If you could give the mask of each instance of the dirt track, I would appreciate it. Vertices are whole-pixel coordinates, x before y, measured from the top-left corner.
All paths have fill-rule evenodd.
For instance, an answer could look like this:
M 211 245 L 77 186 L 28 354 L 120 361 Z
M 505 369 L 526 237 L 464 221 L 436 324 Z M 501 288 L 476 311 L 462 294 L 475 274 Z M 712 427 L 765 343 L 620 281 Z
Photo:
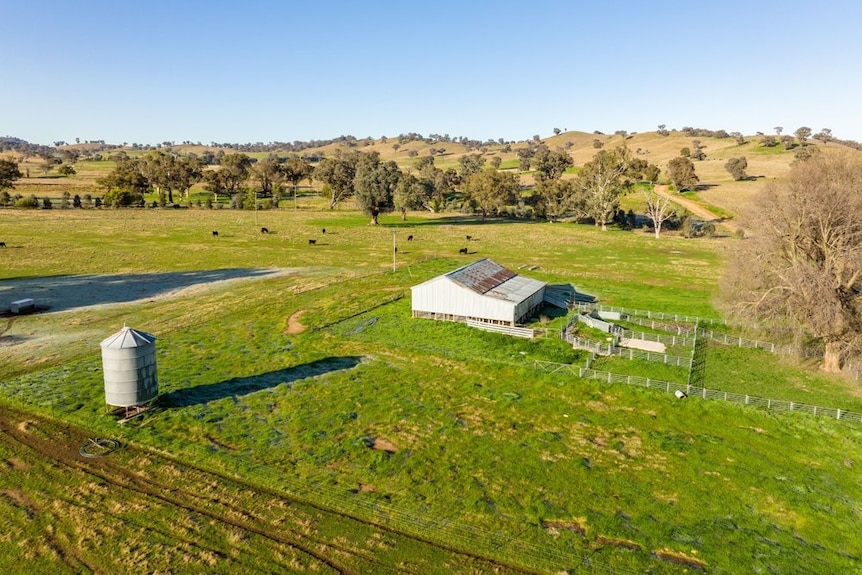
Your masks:
M 667 185 L 655 185 L 654 188 L 657 194 L 670 199 L 672 202 L 682 206 L 699 218 L 724 226 L 732 233 L 736 233 L 740 226 L 734 221 L 724 219 L 713 213 L 698 203 L 676 194 L 670 193 Z
M 52 527 L 26 539 L 31 551 L 57 566 L 56 572 L 121 572 L 136 567 L 145 571 L 200 572 L 214 561 L 227 562 L 228 571 L 260 572 L 309 571 L 317 573 L 427 573 L 431 572 L 518 573 L 522 570 L 443 547 L 270 492 L 263 492 L 236 480 L 189 467 L 158 454 L 129 447 L 102 458 L 83 458 L 78 450 L 89 440 L 85 431 L 4 408 L 0 412 L 0 455 L 7 454 L 0 486 L 0 513 L 9 507 L 15 512 L 23 510 L 30 519 L 6 529 L 27 531 L 34 517 Z M 118 550 L 127 548 L 140 528 L 133 523 L 142 520 L 146 526 L 143 532 L 158 533 L 172 544 L 142 559 L 140 553 L 127 558 Z M 57 485 L 55 494 L 34 487 L 29 479 L 35 473 Z M 14 573 L 22 558 L 0 558 L 0 569 Z M 213 543 L 224 540 L 248 548 L 245 554 L 237 552 L 232 544 L 222 547 Z M 216 535 L 197 532 L 203 524 Z M 94 525 L 104 526 L 104 531 L 94 533 Z M 82 515 L 86 518 L 83 524 L 73 518 Z M 427 557 L 435 557 L 435 565 L 428 564 Z M 132 506 L 137 512 L 124 518 Z M 396 553 L 399 547 L 414 551 Z M 118 549 L 104 554 L 111 545 Z M 371 543 L 384 551 L 368 548 Z M 332 526 L 341 528 L 333 536 Z M 414 555 L 417 562 L 404 561 Z M 259 553 L 259 560 L 248 553 Z M 94 539 L 102 545 L 93 547 Z

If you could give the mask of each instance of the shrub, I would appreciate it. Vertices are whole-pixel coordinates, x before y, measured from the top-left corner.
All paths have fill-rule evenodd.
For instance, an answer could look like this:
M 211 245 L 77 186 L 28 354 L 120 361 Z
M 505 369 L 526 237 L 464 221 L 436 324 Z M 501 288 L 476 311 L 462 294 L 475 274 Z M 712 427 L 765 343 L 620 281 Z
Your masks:
M 27 197 L 23 197 L 19 199 L 15 202 L 15 207 L 25 209 L 35 209 L 39 207 L 39 199 L 34 195 Z

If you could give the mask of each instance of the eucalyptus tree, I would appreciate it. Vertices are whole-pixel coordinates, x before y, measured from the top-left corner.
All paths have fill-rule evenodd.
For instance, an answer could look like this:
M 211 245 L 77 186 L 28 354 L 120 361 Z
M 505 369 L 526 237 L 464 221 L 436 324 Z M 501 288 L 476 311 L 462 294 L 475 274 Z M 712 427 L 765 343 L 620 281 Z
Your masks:
M 181 196 L 187 196 L 191 186 L 202 178 L 202 164 L 195 158 L 181 157 L 172 153 L 156 150 L 148 153 L 140 159 L 141 173 L 146 177 L 150 184 L 160 195 L 167 194 L 167 202 L 173 205 L 174 201 L 173 193 L 175 189 Z
M 550 150 L 547 146 L 541 145 L 537 150 L 532 159 L 532 167 L 536 172 L 535 177 L 537 181 L 552 180 L 558 180 L 564 173 L 566 169 L 574 165 L 574 163 L 570 155 L 563 151 Z
M 360 154 L 356 167 L 354 179 L 354 198 L 359 208 L 371 218 L 371 224 L 378 225 L 378 214 L 394 211 L 394 198 L 398 184 L 403 174 L 394 161 L 381 162 L 378 152 Z
M 225 154 L 220 160 L 220 168 L 213 170 L 207 170 L 204 174 L 204 178 L 206 182 L 206 188 L 216 195 L 223 194 L 231 196 L 237 193 L 248 178 L 251 166 L 253 165 L 252 159 L 245 154 L 239 153 Z
M 144 194 L 150 190 L 151 184 L 145 173 L 144 161 L 140 158 L 131 158 L 125 155 L 116 158 L 116 166 L 110 173 L 96 180 L 97 185 L 104 187 L 106 191 L 101 200 L 105 205 L 114 206 L 124 206 L 142 204 Z
M 297 190 L 300 182 L 306 179 L 311 180 L 314 169 L 310 162 L 296 154 L 289 156 L 282 166 L 282 170 L 286 181 L 290 182 L 292 186 L 294 201 L 294 205 L 296 205 Z
M 688 158 L 682 157 L 676 157 L 669 162 L 667 168 L 667 174 L 669 179 L 674 186 L 677 192 L 694 189 L 699 180 L 695 172 L 694 164 Z
M 254 163 L 250 169 L 250 175 L 256 183 L 258 189 L 264 197 L 273 196 L 273 193 L 279 190 L 282 182 L 285 180 L 282 160 L 275 154 L 269 154 L 268 156 Z
M 323 158 L 314 170 L 315 179 L 325 184 L 330 198 L 329 205 L 330 209 L 334 209 L 336 205 L 348 198 L 353 196 L 355 191 L 354 182 L 357 163 L 359 159 L 359 152 L 350 152 L 346 153 L 339 153 L 332 157 Z
M 520 188 L 519 182 L 513 173 L 497 171 L 491 167 L 482 171 L 471 174 L 462 185 L 462 190 L 470 200 L 480 211 L 483 220 L 491 213 L 507 205 L 514 203 L 517 199 Z
M 577 184 L 581 189 L 586 199 L 586 212 L 603 231 L 607 229 L 607 223 L 611 221 L 619 206 L 620 197 L 631 187 L 633 172 L 632 166 L 633 160 L 627 147 L 621 146 L 612 150 L 602 149 L 597 152 L 591 161 L 584 164 L 577 177 Z
M 9 189 L 14 189 L 14 183 L 23 176 L 19 168 L 19 164 L 12 160 L 0 158 L 0 190 Z
M 481 171 L 485 163 L 485 158 L 480 154 L 465 154 L 459 158 L 458 162 L 459 166 L 458 174 L 462 180 L 465 180 L 472 175 Z
M 748 166 L 747 161 L 745 157 L 741 157 L 739 158 L 731 158 L 726 162 L 724 167 L 731 175 L 735 181 L 739 181 L 749 179 L 745 171 Z
M 430 180 L 418 178 L 416 175 L 407 173 L 400 178 L 393 195 L 393 202 L 395 209 L 401 213 L 402 221 L 406 220 L 408 210 L 426 209 L 433 195 L 434 188 L 433 184 Z

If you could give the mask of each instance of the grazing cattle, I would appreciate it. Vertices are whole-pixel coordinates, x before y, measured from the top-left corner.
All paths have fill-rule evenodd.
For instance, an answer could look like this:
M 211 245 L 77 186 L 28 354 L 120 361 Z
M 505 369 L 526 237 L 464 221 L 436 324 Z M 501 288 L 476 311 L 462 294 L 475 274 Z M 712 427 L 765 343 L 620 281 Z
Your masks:
M 261 231 L 262 234 L 268 234 L 269 232 L 268 228 L 264 227 L 262 227 L 260 231 Z
M 470 235 L 466 235 L 466 240 L 468 241 L 472 240 L 472 236 Z
M 407 240 L 408 242 L 413 240 L 413 235 L 408 235 Z
M 459 254 L 466 254 L 468 253 L 468 249 L 465 247 L 459 249 Z
M 214 230 L 212 232 L 212 236 L 214 237 L 218 237 L 219 235 L 218 231 Z
M 1 241 L 3 242 L 0 242 L 0 247 L 5 248 L 8 246 L 6 245 L 5 241 Z
M 326 229 L 324 228 L 322 228 L 321 232 L 322 234 L 326 234 Z
M 394 246 L 394 253 L 397 253 L 398 251 L 397 245 L 395 248 Z
M 316 239 L 309 239 L 308 241 L 309 245 L 315 245 L 316 243 Z

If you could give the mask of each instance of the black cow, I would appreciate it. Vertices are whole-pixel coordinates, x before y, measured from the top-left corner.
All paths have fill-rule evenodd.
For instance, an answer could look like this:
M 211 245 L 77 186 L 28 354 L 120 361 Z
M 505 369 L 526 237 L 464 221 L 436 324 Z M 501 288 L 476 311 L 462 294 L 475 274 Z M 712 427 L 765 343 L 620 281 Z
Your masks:
M 459 254 L 466 254 L 468 253 L 468 249 L 465 247 L 459 249 Z
M 218 231 L 214 230 L 212 232 L 212 236 L 214 237 L 218 237 L 219 235 Z
M 268 228 L 264 227 L 262 227 L 260 231 L 261 231 L 262 234 L 268 234 L 269 232 Z
M 408 242 L 413 240 L 413 235 L 408 235 L 407 240 Z
M 394 253 L 397 253 L 398 251 L 397 245 L 395 248 L 394 246 Z
M 472 236 L 470 235 L 466 235 L 466 240 L 468 241 L 472 240 Z
M 316 243 L 316 239 L 309 239 L 308 241 L 309 245 L 315 245 Z
M 326 229 L 324 228 L 322 228 L 321 232 L 322 234 L 326 234 Z
M 7 246 L 5 241 L 0 241 L 0 247 L 4 248 L 8 247 Z

